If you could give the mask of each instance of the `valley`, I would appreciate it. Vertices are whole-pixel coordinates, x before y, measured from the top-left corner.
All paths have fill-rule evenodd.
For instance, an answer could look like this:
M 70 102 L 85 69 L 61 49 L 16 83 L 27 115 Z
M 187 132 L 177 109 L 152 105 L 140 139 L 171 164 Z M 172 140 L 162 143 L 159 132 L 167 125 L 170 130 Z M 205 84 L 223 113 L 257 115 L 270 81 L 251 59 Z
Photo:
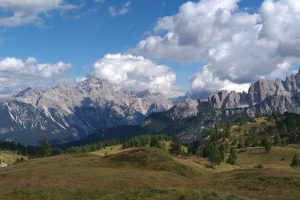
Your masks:
M 181 144 L 179 140 L 161 135 L 141 135 L 110 140 L 104 140 L 79 146 L 66 147 L 60 150 L 59 156 L 54 154 L 57 150 L 52 149 L 52 156 L 43 156 L 32 154 L 30 159 L 19 162 L 13 162 L 17 155 L 6 151 L 2 155 L 11 155 L 11 161 L 8 167 L 0 168 L 0 199 L 7 200 L 16 200 L 20 199 L 33 200 L 47 199 L 64 200 L 82 199 L 121 200 L 125 199 L 130 200 L 142 199 L 155 200 L 166 199 L 183 200 L 263 200 L 267 199 L 284 200 L 298 200 L 300 196 L 299 188 L 300 184 L 300 161 L 298 166 L 292 167 L 291 163 L 295 155 L 300 155 L 300 148 L 299 143 L 292 142 L 293 137 L 288 136 L 297 128 L 298 115 L 287 113 L 283 115 L 275 115 L 267 117 L 245 118 L 238 118 L 226 123 L 221 123 L 208 130 L 203 139 L 209 142 L 205 145 L 198 143 Z M 219 150 L 224 145 L 223 157 L 220 163 L 213 160 L 215 154 L 209 154 L 206 148 L 215 144 Z M 263 143 L 265 137 L 269 137 L 273 144 L 267 152 Z M 237 153 L 234 163 L 228 163 L 232 147 Z M 290 125 L 284 134 L 280 127 L 284 127 L 286 123 Z M 9 143 L 1 146 L 14 146 Z M 36 147 L 34 152 L 42 151 Z M 279 134 L 279 141 L 274 137 Z M 180 144 L 179 148 L 175 144 Z

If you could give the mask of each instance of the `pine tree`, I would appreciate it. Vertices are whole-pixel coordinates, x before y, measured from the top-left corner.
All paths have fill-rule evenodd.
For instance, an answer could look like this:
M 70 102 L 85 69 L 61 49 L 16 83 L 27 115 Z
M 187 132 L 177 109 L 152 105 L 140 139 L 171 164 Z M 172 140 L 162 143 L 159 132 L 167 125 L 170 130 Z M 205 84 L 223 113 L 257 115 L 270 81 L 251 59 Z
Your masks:
M 289 134 L 288 133 L 288 130 L 286 124 L 284 124 L 282 129 L 282 133 L 285 135 Z
M 299 159 L 297 154 L 295 154 L 293 158 L 291 163 L 291 167 L 298 168 L 300 165 L 300 159 Z
M 224 161 L 225 157 L 225 146 L 222 144 L 221 144 L 218 149 L 219 150 L 220 158 L 221 162 Z
M 264 145 L 265 152 L 268 152 L 268 154 L 271 150 L 272 146 L 272 144 L 267 140 Z
M 250 137 L 247 137 L 244 144 L 246 148 L 247 147 L 250 147 L 252 141 Z
M 218 147 L 214 144 L 212 144 L 204 148 L 203 154 L 203 158 L 204 157 L 208 158 L 210 162 L 214 165 L 219 165 L 224 159 L 224 148 L 220 146 L 221 147 Z
M 199 141 L 195 141 L 191 143 L 190 143 L 188 147 L 188 154 L 191 155 L 196 155 L 198 151 L 200 143 L 199 145 Z
M 245 148 L 244 147 L 244 143 L 242 139 L 241 140 L 240 138 L 239 143 L 237 147 L 239 149 Z
M 51 154 L 52 148 L 50 143 L 49 143 L 47 138 L 45 138 L 42 142 L 40 147 L 41 151 L 41 156 L 46 157 L 46 156 L 50 156 Z
M 236 164 L 237 156 L 237 152 L 232 148 L 231 147 L 230 152 L 227 162 L 228 164 L 235 165 Z
M 150 147 L 154 147 L 161 148 L 161 145 L 159 140 L 158 137 L 154 136 L 152 136 L 150 142 Z
M 170 154 L 177 155 L 181 155 L 182 153 L 182 149 L 180 141 L 178 137 L 173 137 L 172 140 L 170 147 L 170 151 L 169 149 Z

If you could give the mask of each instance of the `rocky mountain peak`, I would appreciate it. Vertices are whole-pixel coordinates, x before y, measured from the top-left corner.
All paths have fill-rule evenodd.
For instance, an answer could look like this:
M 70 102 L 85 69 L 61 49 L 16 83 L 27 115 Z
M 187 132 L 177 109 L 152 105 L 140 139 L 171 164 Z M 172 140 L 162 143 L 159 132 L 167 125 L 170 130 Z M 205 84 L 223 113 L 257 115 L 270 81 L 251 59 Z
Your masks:
M 135 95 L 140 98 L 146 97 L 147 96 L 152 95 L 154 94 L 149 91 L 151 90 L 145 90 L 141 91 L 136 92 L 136 94 Z
M 21 97 L 25 95 L 27 95 L 25 94 L 32 90 L 32 89 L 33 88 L 29 87 L 23 90 L 14 96 L 17 97 Z
M 186 116 L 186 110 L 189 110 L 190 113 L 195 113 L 200 112 L 204 109 L 223 109 L 230 110 L 242 109 L 245 113 L 249 115 L 262 114 L 268 114 L 276 112 L 282 113 L 287 111 L 292 112 L 300 113 L 300 68 L 298 72 L 287 77 L 286 80 L 269 80 L 263 79 L 252 83 L 248 91 L 248 93 L 244 92 L 241 93 L 232 91 L 226 91 L 224 90 L 216 92 L 210 95 L 206 98 L 207 102 L 207 106 L 194 106 L 196 105 L 196 101 L 187 100 L 180 104 L 174 107 L 174 113 L 176 113 L 176 116 L 180 116 L 180 112 L 182 112 L 182 116 Z M 191 111 L 190 107 L 193 107 L 192 112 Z M 195 110 L 195 107 L 197 107 L 198 111 Z
M 55 140 L 55 144 L 76 139 L 83 137 L 93 132 L 98 129 L 105 129 L 120 125 L 128 125 L 140 123 L 149 114 L 153 112 L 165 111 L 173 105 L 164 95 L 153 94 L 149 91 L 135 92 L 130 92 L 116 91 L 113 85 L 106 80 L 92 77 L 74 86 L 63 83 L 53 87 L 41 90 L 37 90 L 30 88 L 24 90 L 15 96 L 4 99 L 0 101 L 0 118 L 6 120 L 0 120 L 0 130 L 6 133 L 0 134 L 0 140 L 10 139 L 29 144 L 36 144 L 46 136 L 51 140 Z M 27 133 L 28 141 L 20 141 L 20 138 L 24 138 L 23 133 Z
M 81 89 L 89 93 L 93 92 L 94 91 L 114 91 L 114 87 L 113 86 L 109 81 L 105 79 L 100 79 L 95 77 L 91 77 L 77 84 L 76 87 L 77 88 Z

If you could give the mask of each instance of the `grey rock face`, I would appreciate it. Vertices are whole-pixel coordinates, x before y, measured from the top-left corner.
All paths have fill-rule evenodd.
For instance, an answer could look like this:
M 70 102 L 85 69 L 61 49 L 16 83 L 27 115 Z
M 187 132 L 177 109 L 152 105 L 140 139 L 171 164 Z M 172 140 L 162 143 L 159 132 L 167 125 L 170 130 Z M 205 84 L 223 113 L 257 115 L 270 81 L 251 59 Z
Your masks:
M 72 87 L 66 84 L 61 84 L 55 87 L 42 90 L 37 90 L 29 88 L 12 97 L 0 99 L 0 140 L 13 140 L 28 144 L 36 144 L 45 137 L 48 137 L 52 142 L 61 143 L 80 138 L 88 135 L 98 129 L 104 129 L 120 125 L 127 125 L 140 123 L 149 114 L 153 112 L 164 111 L 174 106 L 167 98 L 160 94 L 153 94 L 148 91 L 140 92 L 130 92 L 116 91 L 113 85 L 106 80 L 100 80 L 96 78 L 90 78 Z
M 300 69 L 299 72 L 291 75 L 286 78 L 286 80 L 260 80 L 254 83 L 252 83 L 247 93 L 243 92 L 243 93 L 224 91 L 220 91 L 210 95 L 207 99 L 200 101 L 202 102 L 207 102 L 200 107 L 199 104 L 200 100 L 187 100 L 177 105 L 171 109 L 172 113 L 171 115 L 180 118 L 184 118 L 188 116 L 196 116 L 205 109 L 223 109 L 230 110 L 234 114 L 236 110 L 243 110 L 244 114 L 252 116 L 256 114 L 270 114 L 275 112 L 280 113 L 289 112 L 300 113 Z
M 287 111 L 296 113 L 300 113 L 300 79 L 299 73 L 287 77 L 285 81 L 281 80 L 272 81 L 266 80 L 260 80 L 252 84 L 249 89 L 248 93 L 244 92 L 243 93 L 224 91 L 220 91 L 210 95 L 207 99 L 186 99 L 177 104 L 167 111 L 158 113 L 151 114 L 141 125 L 137 131 L 133 131 L 132 134 L 155 134 L 162 133 L 170 135 L 177 135 L 182 141 L 187 142 L 201 139 L 203 135 L 209 128 L 214 126 L 218 122 L 225 122 L 239 117 L 248 116 L 253 116 L 259 114 L 283 113 Z M 119 131 L 114 133 L 119 135 Z

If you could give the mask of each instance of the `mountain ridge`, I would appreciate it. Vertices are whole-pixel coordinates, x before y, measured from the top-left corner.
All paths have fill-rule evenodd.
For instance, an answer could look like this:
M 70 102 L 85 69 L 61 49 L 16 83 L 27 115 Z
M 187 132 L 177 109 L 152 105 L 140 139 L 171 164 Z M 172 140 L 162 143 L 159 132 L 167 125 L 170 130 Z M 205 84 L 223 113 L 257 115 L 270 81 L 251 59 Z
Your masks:
M 67 143 L 88 136 L 94 132 L 106 135 L 105 129 L 113 135 L 119 136 L 122 131 L 120 127 L 140 124 L 138 130 L 142 130 L 147 133 L 159 133 L 163 131 L 179 135 L 186 140 L 195 139 L 207 128 L 211 126 L 217 121 L 230 118 L 242 116 L 269 115 L 273 113 L 282 113 L 287 112 L 300 113 L 300 71 L 289 76 L 284 80 L 260 80 L 251 84 L 248 93 L 222 90 L 212 94 L 205 99 L 180 99 L 177 104 L 173 106 L 172 100 L 158 93 L 152 93 L 148 91 L 125 91 L 117 90 L 106 80 L 91 78 L 79 83 L 73 87 L 63 83 L 51 88 L 40 90 L 29 88 L 12 97 L 0 99 L 0 117 L 5 120 L 0 120 L 0 140 L 15 140 L 27 144 L 37 143 L 44 137 L 49 137 L 50 141 L 56 144 Z M 118 130 L 116 135 L 114 131 L 114 126 Z M 122 135 L 132 134 L 128 131 Z
M 218 91 L 210 95 L 205 99 L 201 99 L 200 101 L 196 99 L 189 99 L 177 104 L 173 107 L 180 109 L 186 109 L 185 116 L 188 109 L 190 113 L 194 117 L 201 108 L 220 109 L 245 109 L 248 115 L 253 116 L 257 114 L 271 114 L 275 112 L 282 113 L 287 112 L 291 112 L 300 113 L 300 68 L 298 72 L 286 77 L 286 80 L 270 80 L 262 79 L 255 82 L 251 84 L 249 88 L 248 93 L 244 92 L 240 92 L 230 91 L 224 90 Z M 182 116 L 178 115 L 178 117 L 184 117 L 184 115 Z
M 121 127 L 113 128 L 107 131 L 100 130 L 89 136 L 85 139 L 78 141 L 77 144 L 86 144 L 94 141 L 109 139 L 113 137 L 129 136 L 139 134 L 160 134 L 175 135 L 179 136 L 182 141 L 189 142 L 199 139 L 205 131 L 211 127 L 216 123 L 222 121 L 227 121 L 235 118 L 248 116 L 253 117 L 259 115 L 270 115 L 274 113 L 283 113 L 288 112 L 300 114 L 300 72 L 287 77 L 284 81 L 278 80 L 274 81 L 268 80 L 260 80 L 251 84 L 248 93 L 244 92 L 240 93 L 233 91 L 221 91 L 214 93 L 205 99 L 187 99 L 175 105 L 170 109 L 166 111 L 150 114 L 140 125 L 123 128 L 127 131 L 125 135 Z
M 0 104 L 0 117 L 6 120 L 1 120 L 0 125 L 0 140 L 14 140 L 24 142 L 25 133 L 28 133 L 25 142 L 29 144 L 35 143 L 36 144 L 44 137 L 48 137 L 53 143 L 63 143 L 86 136 L 99 129 L 104 129 L 119 125 L 136 124 L 140 123 L 150 113 L 169 109 L 173 105 L 167 98 L 160 94 L 153 94 L 148 91 L 142 95 L 137 92 L 131 92 L 131 93 L 115 90 L 113 85 L 106 80 L 101 80 L 93 77 L 77 84 L 73 87 L 65 83 L 56 86 L 51 88 L 40 90 L 28 88 L 16 95 L 11 97 L 1 99 Z

